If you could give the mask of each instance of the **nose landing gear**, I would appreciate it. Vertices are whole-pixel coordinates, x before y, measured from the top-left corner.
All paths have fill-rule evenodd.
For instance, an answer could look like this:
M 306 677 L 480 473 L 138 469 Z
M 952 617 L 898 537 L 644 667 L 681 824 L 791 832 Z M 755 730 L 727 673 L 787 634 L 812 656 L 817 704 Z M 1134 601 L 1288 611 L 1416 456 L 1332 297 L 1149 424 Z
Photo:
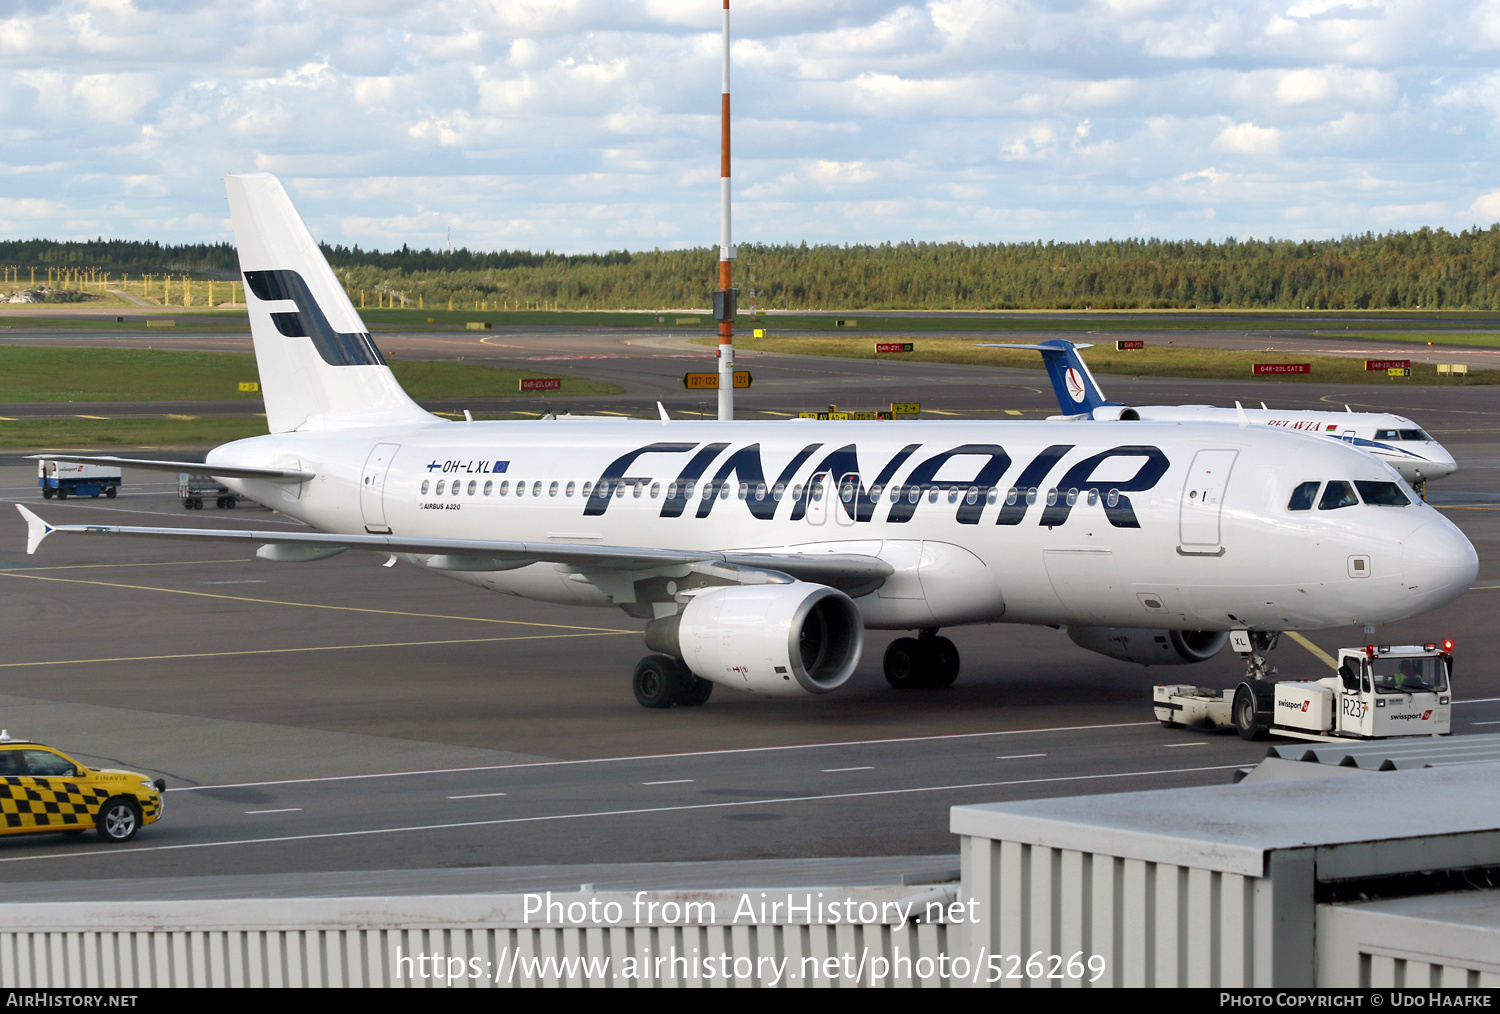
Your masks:
M 1230 632 L 1230 645 L 1232 650 L 1239 654 L 1246 664 L 1246 678 L 1250 680 L 1263 680 L 1276 673 L 1276 669 L 1268 665 L 1267 654 L 1277 646 L 1281 631 L 1257 631 L 1237 629 Z
M 920 631 L 919 638 L 900 637 L 890 644 L 884 656 L 884 674 L 889 684 L 896 689 L 923 689 L 952 686 L 960 671 L 960 658 L 956 647 L 949 638 L 938 636 L 936 628 Z

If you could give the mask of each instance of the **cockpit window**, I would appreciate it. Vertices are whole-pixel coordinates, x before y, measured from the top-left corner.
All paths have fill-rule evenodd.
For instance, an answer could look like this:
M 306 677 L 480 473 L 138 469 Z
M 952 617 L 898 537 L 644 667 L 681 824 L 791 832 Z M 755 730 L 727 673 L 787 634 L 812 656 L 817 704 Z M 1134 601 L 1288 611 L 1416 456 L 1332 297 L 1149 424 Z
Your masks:
M 1355 505 L 1359 502 L 1355 494 L 1354 487 L 1348 481 L 1336 480 L 1328 483 L 1318 504 L 1318 510 L 1332 510 Z
M 1363 481 L 1356 480 L 1354 484 L 1365 504 L 1397 506 L 1406 506 L 1410 504 L 1410 499 L 1397 483 L 1391 482 Z
M 1375 440 L 1400 440 L 1399 431 L 1392 429 L 1383 429 L 1375 431 Z
M 1399 439 L 1407 441 L 1431 441 L 1432 439 L 1424 430 L 1418 429 L 1404 429 L 1399 431 Z
M 1308 481 L 1297 486 L 1291 495 L 1288 505 L 1288 511 L 1307 511 L 1313 508 L 1320 482 L 1316 481 Z

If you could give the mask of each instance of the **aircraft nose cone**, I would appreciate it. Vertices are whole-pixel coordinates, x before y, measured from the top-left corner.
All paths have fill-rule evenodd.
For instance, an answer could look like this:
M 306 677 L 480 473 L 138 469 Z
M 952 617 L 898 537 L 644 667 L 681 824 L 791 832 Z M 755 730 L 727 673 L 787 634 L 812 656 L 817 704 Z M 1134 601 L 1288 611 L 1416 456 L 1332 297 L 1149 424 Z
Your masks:
M 1446 450 L 1438 449 L 1432 456 L 1432 460 L 1423 470 L 1426 479 L 1439 479 L 1450 475 L 1457 471 L 1456 461 Z
M 1472 585 L 1478 571 L 1478 557 L 1474 547 L 1457 527 L 1443 519 L 1435 519 L 1418 528 L 1402 541 L 1402 584 L 1410 594 L 1407 604 L 1415 607 L 1414 612 L 1431 610 L 1454 600 Z

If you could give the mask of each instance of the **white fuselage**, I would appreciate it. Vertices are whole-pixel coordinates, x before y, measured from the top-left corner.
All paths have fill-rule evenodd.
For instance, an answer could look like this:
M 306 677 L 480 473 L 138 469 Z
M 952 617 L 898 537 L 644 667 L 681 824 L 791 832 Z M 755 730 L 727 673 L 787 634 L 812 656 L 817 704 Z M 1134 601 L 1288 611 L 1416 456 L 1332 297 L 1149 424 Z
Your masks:
M 1244 412 L 1250 424 L 1291 430 L 1341 440 L 1369 453 L 1395 468 L 1407 482 L 1417 483 L 1444 478 L 1453 473 L 1457 466 L 1450 452 L 1409 418 L 1383 413 L 1323 411 L 1289 411 L 1245 408 Z M 1239 409 L 1201 405 L 1131 407 L 1127 410 L 1143 421 L 1238 422 Z M 1107 411 L 1117 411 L 1114 406 L 1094 410 L 1096 419 Z
M 225 444 L 208 461 L 316 471 L 317 479 L 296 485 L 257 479 L 227 480 L 239 491 L 325 532 L 716 550 L 791 550 L 876 555 L 896 569 L 879 590 L 854 599 L 869 627 L 909 629 L 995 621 L 1182 629 L 1305 629 L 1395 620 L 1443 605 L 1467 588 L 1478 568 L 1473 546 L 1449 521 L 1423 503 L 1289 511 L 1289 495 L 1307 480 L 1395 481 L 1385 465 L 1337 440 L 1315 441 L 1280 427 L 1081 422 L 1065 429 L 1043 422 L 670 422 L 559 420 L 553 421 L 407 424 L 279 434 Z M 643 574 L 582 573 L 559 564 L 536 563 L 510 570 L 445 572 L 485 588 L 550 602 L 620 605 Z

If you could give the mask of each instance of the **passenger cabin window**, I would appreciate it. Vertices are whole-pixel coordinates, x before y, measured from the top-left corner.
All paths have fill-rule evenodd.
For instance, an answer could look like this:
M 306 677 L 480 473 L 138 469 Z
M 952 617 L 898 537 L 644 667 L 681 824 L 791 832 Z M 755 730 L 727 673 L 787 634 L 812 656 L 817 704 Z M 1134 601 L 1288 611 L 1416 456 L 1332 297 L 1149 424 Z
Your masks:
M 493 490 L 494 484 L 493 480 L 487 480 L 484 485 L 483 490 L 483 495 L 487 497 L 491 495 Z
M 509 480 L 502 480 L 498 490 L 498 495 L 503 497 L 508 495 L 509 484 Z
M 467 487 L 467 494 L 471 496 L 475 495 L 477 488 L 477 480 L 469 480 Z
M 1354 484 L 1365 504 L 1393 506 L 1410 506 L 1410 499 L 1397 483 L 1356 480 Z
M 549 487 L 548 493 L 549 497 L 557 497 L 559 490 L 559 483 L 556 481 L 552 481 Z
M 1313 509 L 1320 483 L 1317 481 L 1308 481 L 1297 486 L 1291 495 L 1288 505 L 1288 511 L 1307 511 Z
M 1328 483 L 1319 502 L 1318 510 L 1329 510 L 1338 509 L 1359 504 L 1353 485 L 1346 481 L 1336 480 Z
M 430 484 L 429 480 L 423 480 L 420 489 L 420 494 L 425 495 L 428 493 Z
M 438 495 L 442 495 L 445 487 L 445 480 L 439 480 L 436 485 L 435 494 Z
M 565 491 L 565 496 L 569 498 L 573 497 L 575 492 L 576 483 L 572 481 L 567 483 Z

